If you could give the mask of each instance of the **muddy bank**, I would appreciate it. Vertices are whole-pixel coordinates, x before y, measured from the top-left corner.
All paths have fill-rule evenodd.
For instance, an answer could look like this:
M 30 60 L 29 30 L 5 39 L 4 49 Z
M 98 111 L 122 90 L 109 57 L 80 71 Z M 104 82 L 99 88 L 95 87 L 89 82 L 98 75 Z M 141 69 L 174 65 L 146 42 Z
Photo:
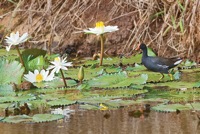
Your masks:
M 24 0 L 16 0 L 11 3 L 11 2 L 4 0 L 0 5 L 0 24 L 1 40 L 7 34 L 13 31 L 17 31 L 24 32 L 28 31 L 32 38 L 24 46 L 29 48 L 34 47 L 45 49 L 50 45 L 52 46 L 52 51 L 56 53 L 68 53 L 71 55 L 90 56 L 100 51 L 100 45 L 97 37 L 93 35 L 86 35 L 80 31 L 89 27 L 94 27 L 97 21 L 104 21 L 106 25 L 117 25 L 120 30 L 116 32 L 107 34 L 105 41 L 105 53 L 110 56 L 115 56 L 122 53 L 127 56 L 137 53 L 134 49 L 139 43 L 144 42 L 151 47 L 161 56 L 170 57 L 179 56 L 183 58 L 188 58 L 200 62 L 200 48 L 198 47 L 200 44 L 200 31 L 199 27 L 200 21 L 200 3 L 198 0 L 190 1 L 178 0 L 180 1 L 172 0 L 149 0 L 141 1 L 135 0 L 131 1 L 127 0 L 122 1 L 116 0 L 111 1 L 109 0 L 59 0 L 49 0 L 45 1 L 41 0 L 36 1 L 32 0 L 22 1 Z

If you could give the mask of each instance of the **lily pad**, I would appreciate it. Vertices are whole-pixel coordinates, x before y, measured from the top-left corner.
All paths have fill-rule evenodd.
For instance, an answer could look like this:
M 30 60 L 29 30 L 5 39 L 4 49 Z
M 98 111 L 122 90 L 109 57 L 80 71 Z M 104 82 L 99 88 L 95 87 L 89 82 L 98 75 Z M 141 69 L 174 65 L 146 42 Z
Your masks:
M 7 117 L 0 121 L 7 123 L 19 123 L 32 122 L 32 117 L 25 115 L 19 115 L 15 116 L 11 116 Z
M 63 80 L 59 78 L 55 78 L 54 80 L 47 82 L 33 83 L 34 85 L 35 86 L 39 88 L 59 88 L 64 87 L 64 85 Z M 78 83 L 74 80 L 66 80 L 67 86 L 71 87 L 72 86 L 76 86 L 77 84 Z
M 91 110 L 99 110 L 99 106 L 98 105 L 90 104 L 86 104 L 78 106 L 82 109 Z
M 24 102 L 34 100 L 37 98 L 33 95 L 20 95 L 18 96 L 12 96 L 0 97 L 0 103 L 11 102 Z
M 21 82 L 21 78 L 24 72 L 24 68 L 20 65 L 22 64 L 16 61 L 13 61 L 9 62 L 8 60 L 0 59 L 0 75 L 4 77 L 0 77 L 0 85 L 4 84 L 8 84 L 12 83 L 19 84 Z
M 44 122 L 48 122 L 57 120 L 65 118 L 64 117 L 64 115 L 56 114 L 37 114 L 33 116 L 33 122 L 38 123 Z
M 200 82 L 198 82 L 194 84 L 194 87 L 200 87 Z
M 91 87 L 108 88 L 122 87 L 126 87 L 132 84 L 142 84 L 146 83 L 146 82 L 148 78 L 148 76 L 144 74 L 140 75 L 142 76 L 132 77 L 128 77 L 127 72 L 125 71 L 121 72 L 120 72 L 112 74 L 105 74 L 96 78 L 91 79 L 93 80 L 88 81 L 88 83 Z
M 65 118 L 64 117 L 63 115 L 53 114 L 37 114 L 33 116 L 33 117 L 25 115 L 10 116 L 3 119 L 0 121 L 7 123 L 37 123 L 48 122 L 57 120 Z
M 160 112 L 176 112 L 177 110 L 181 110 L 179 111 L 184 110 L 190 110 L 191 108 L 186 105 L 176 104 L 170 104 L 168 105 L 162 104 L 155 106 L 150 109 Z
M 76 101 L 74 101 L 63 99 L 58 99 L 56 100 L 55 100 L 47 102 L 48 105 L 53 106 L 64 106 L 71 105 L 76 103 Z
M 8 95 L 12 96 L 16 94 L 14 91 L 13 87 L 14 86 L 10 85 L 5 84 L 7 85 L 3 84 L 5 85 L 0 85 L 0 94 L 1 98 L 3 96 L 8 96 Z
M 192 103 L 189 103 L 185 105 L 187 106 L 194 110 L 200 111 L 200 103 L 198 102 L 194 103 L 196 102 Z
M 192 66 L 196 66 L 198 64 L 196 62 L 192 61 L 191 61 L 187 59 L 186 61 L 181 63 L 181 65 L 185 68 L 191 68 Z

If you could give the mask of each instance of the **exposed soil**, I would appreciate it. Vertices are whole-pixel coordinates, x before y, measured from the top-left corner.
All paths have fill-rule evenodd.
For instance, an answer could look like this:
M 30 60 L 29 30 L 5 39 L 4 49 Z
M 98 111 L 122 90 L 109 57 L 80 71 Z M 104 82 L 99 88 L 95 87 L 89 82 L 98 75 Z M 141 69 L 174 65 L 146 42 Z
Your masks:
M 45 49 L 51 44 L 52 52 L 67 53 L 71 55 L 86 56 L 91 56 L 100 51 L 100 46 L 98 37 L 94 35 L 87 35 L 80 31 L 95 26 L 96 21 L 104 21 L 106 25 L 117 25 L 120 29 L 119 31 L 107 34 L 105 40 L 105 53 L 110 56 L 116 56 L 123 53 L 126 56 L 131 56 L 132 54 L 139 53 L 134 50 L 139 43 L 143 42 L 155 50 L 159 56 L 170 57 L 179 56 L 183 58 L 188 58 L 200 62 L 200 30 L 199 26 L 200 22 L 200 4 L 199 0 L 188 1 L 180 0 L 146 0 L 142 1 L 134 0 L 83 0 L 49 0 L 45 1 L 41 0 L 13 0 L 13 3 L 6 0 L 1 0 L 0 7 L 0 26 L 1 40 L 3 44 L 3 37 L 13 31 L 28 32 L 32 38 L 24 46 L 29 48 L 34 47 Z

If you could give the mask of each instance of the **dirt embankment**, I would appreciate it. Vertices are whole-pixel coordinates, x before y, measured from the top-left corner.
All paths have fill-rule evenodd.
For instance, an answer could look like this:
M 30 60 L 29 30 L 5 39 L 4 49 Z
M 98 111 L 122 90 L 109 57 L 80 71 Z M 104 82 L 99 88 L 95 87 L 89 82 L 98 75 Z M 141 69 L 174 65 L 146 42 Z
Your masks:
M 0 33 L 4 36 L 12 31 L 20 31 L 20 33 L 28 31 L 32 38 L 30 39 L 29 43 L 25 44 L 26 47 L 35 47 L 45 49 L 47 49 L 50 44 L 53 52 L 76 54 L 83 56 L 91 56 L 99 51 L 100 47 L 98 39 L 95 35 L 86 35 L 80 31 L 89 27 L 94 27 L 96 21 L 104 21 L 106 25 L 117 25 L 120 30 L 116 32 L 107 34 L 105 42 L 105 52 L 109 55 L 117 55 L 122 53 L 128 56 L 135 53 L 134 49 L 139 43 L 143 42 L 154 49 L 160 56 L 170 57 L 179 56 L 183 58 L 188 58 L 200 62 L 200 15 L 200 4 L 199 0 L 195 0 L 191 1 L 187 0 L 140 0 L 142 1 L 134 0 L 56 0 L 15 0 L 11 3 L 6 0 L 1 0 L 0 7 Z

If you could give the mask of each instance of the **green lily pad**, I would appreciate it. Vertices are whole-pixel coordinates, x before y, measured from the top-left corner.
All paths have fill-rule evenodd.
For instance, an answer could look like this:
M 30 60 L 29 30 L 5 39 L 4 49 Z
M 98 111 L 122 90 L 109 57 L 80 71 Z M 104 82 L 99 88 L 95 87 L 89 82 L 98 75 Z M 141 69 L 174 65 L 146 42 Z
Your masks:
M 19 84 L 21 82 L 21 78 L 24 72 L 24 68 L 20 65 L 22 64 L 16 61 L 9 62 L 8 60 L 0 59 L 0 75 L 4 77 L 0 77 L 0 85 L 4 84 L 8 84 L 12 83 Z
M 5 85 L 0 85 L 0 94 L 1 98 L 3 96 L 8 96 L 8 95 L 12 96 L 16 94 L 14 90 L 12 85 L 7 85 L 3 84 Z
M 198 82 L 194 84 L 194 87 L 198 88 L 199 86 L 200 88 L 200 82 Z
M 185 68 L 191 68 L 192 66 L 196 66 L 198 64 L 196 62 L 192 61 L 191 61 L 187 59 L 186 61 L 181 63 L 181 65 Z
M 71 105 L 76 103 L 76 101 L 74 101 L 63 99 L 58 99 L 56 100 L 55 100 L 47 102 L 48 105 L 53 106 L 64 106 Z
M 1 104 L 0 105 L 0 109 L 4 110 L 11 105 L 13 104 L 11 103 L 3 103 Z
M 127 72 L 125 71 L 121 72 L 120 72 L 112 74 L 105 74 L 96 78 L 92 78 L 94 79 L 88 81 L 88 83 L 91 87 L 108 88 L 122 87 L 126 87 L 132 84 L 142 84 L 146 83 L 146 82 L 148 78 L 148 76 L 144 74 L 140 75 L 142 76 L 132 77 L 128 77 Z
M 0 117 L 0 123 L 1 121 L 2 120 L 6 117 Z
M 170 104 L 166 105 L 164 104 L 160 104 L 158 105 L 153 107 L 150 109 L 160 112 L 176 112 L 177 110 L 181 110 L 179 111 L 184 110 L 190 110 L 191 108 L 186 105 L 176 104 Z
M 196 102 L 192 103 L 189 103 L 185 105 L 187 106 L 194 110 L 200 111 L 200 103 L 198 102 L 194 103 Z
M 64 83 L 62 79 L 61 78 L 57 78 L 51 81 L 47 82 L 33 83 L 34 85 L 35 86 L 39 88 L 59 88 L 64 87 Z M 74 80 L 66 80 L 67 86 L 71 87 L 72 86 L 76 86 L 77 84 L 78 83 Z
M 18 96 L 12 96 L 0 97 L 0 103 L 11 102 L 25 102 L 33 100 L 37 99 L 36 98 L 36 97 L 32 95 L 20 95 Z
M 7 123 L 37 123 L 48 122 L 57 120 L 62 119 L 65 117 L 62 115 L 54 114 L 56 115 L 52 114 L 37 114 L 33 116 L 33 117 L 25 115 L 10 116 L 3 119 L 0 121 Z
M 89 110 L 99 110 L 99 106 L 97 105 L 92 104 L 94 105 L 91 104 L 83 104 L 85 105 L 80 105 L 79 108 Z
M 33 122 L 37 123 L 48 122 L 57 120 L 65 118 L 64 117 L 64 115 L 56 114 L 37 114 L 33 116 Z
M 7 117 L 0 121 L 7 123 L 21 123 L 32 122 L 32 117 L 25 115 L 19 115 L 15 116 L 11 116 Z
M 121 89 L 104 90 L 96 90 L 91 93 L 93 93 L 97 94 L 101 96 L 112 96 L 116 98 L 125 97 L 133 97 L 133 95 L 137 95 L 146 93 L 149 91 L 145 90 L 141 90 L 129 89 L 125 89 L 121 88 Z

